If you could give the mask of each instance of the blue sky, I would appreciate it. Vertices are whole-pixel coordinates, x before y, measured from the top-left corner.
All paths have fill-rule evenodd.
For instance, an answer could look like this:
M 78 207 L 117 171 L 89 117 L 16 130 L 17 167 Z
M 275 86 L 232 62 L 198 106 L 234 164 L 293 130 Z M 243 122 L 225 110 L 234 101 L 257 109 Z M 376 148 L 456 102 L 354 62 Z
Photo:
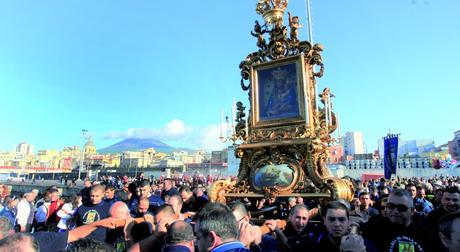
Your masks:
M 249 34 L 255 20 L 263 21 L 255 12 L 256 0 L 142 1 L 100 0 L 96 1 L 80 0 L 50 1 L 0 0 L 0 151 L 12 150 L 19 142 L 26 141 L 41 149 L 60 149 L 65 146 L 82 145 L 81 129 L 88 129 L 99 149 L 128 137 L 154 137 L 176 146 L 213 149 L 221 147 L 218 138 L 221 108 L 229 115 L 233 98 L 248 104 L 247 94 L 241 90 L 238 64 L 249 53 L 257 50 L 255 39 Z M 320 89 L 328 85 L 335 95 L 335 111 L 339 113 L 341 131 L 362 131 L 369 150 L 377 148 L 377 140 L 388 132 L 401 133 L 404 139 L 432 138 L 438 146 L 453 138 L 453 132 L 460 129 L 458 97 L 460 93 L 460 62 L 460 20 L 458 16 L 460 0 L 362 0 L 348 1 L 326 0 L 318 1 L 312 0 L 313 40 L 324 45 L 325 76 L 318 81 Z M 301 18 L 300 39 L 308 39 L 304 0 L 291 0 L 288 9 Z

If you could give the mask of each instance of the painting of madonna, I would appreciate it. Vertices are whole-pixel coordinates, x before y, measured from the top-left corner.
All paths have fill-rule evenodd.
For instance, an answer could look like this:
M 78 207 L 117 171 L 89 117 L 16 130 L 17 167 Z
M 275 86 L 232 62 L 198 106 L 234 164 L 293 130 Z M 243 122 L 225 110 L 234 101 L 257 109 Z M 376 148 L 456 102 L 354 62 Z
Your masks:
M 299 116 L 298 85 L 298 78 L 296 72 L 296 63 L 291 63 L 289 64 L 283 65 L 266 69 L 262 69 L 258 71 L 259 103 L 259 120 L 263 121 L 284 119 L 295 118 Z

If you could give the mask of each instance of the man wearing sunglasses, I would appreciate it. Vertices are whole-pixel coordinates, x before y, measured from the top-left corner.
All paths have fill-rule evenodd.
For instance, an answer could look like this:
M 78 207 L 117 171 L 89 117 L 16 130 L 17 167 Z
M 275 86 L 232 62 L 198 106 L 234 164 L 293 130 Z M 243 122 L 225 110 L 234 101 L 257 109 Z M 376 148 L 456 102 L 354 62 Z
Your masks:
M 408 191 L 401 189 L 395 189 L 389 196 L 387 206 L 386 205 L 388 218 L 383 218 L 371 226 L 368 225 L 363 227 L 363 236 L 371 241 L 379 251 L 410 251 L 419 252 L 436 251 L 441 249 L 440 244 L 435 241 L 434 236 L 421 222 L 413 222 L 412 219 L 415 210 L 412 198 Z

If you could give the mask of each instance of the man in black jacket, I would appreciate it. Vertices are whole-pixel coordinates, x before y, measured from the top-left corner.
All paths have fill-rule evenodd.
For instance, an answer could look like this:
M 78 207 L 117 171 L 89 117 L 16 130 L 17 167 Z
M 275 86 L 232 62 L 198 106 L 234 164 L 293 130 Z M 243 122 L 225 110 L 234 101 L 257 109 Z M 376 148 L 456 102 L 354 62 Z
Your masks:
M 374 222 L 372 226 L 366 225 L 363 228 L 363 236 L 371 241 L 379 251 L 408 251 L 421 252 L 436 251 L 440 249 L 440 244 L 433 240 L 433 235 L 421 222 L 412 222 L 412 216 L 415 212 L 412 197 L 408 191 L 401 189 L 395 189 L 389 196 L 387 207 L 388 213 L 388 218 L 383 218 L 376 222 Z
M 370 252 L 377 251 L 373 245 L 369 241 L 365 240 L 359 235 L 354 232 L 349 232 L 350 225 L 349 216 L 350 209 L 343 202 L 333 201 L 327 204 L 323 211 L 323 220 L 327 231 L 322 233 L 315 242 L 313 251 L 326 251 L 330 252 L 349 251 L 365 251 Z
M 444 216 L 450 213 L 460 212 L 460 191 L 458 187 L 452 186 L 444 189 L 442 194 L 441 203 L 441 207 L 440 207 L 433 211 L 428 214 L 426 221 L 428 228 L 437 234 L 438 232 L 438 221 Z

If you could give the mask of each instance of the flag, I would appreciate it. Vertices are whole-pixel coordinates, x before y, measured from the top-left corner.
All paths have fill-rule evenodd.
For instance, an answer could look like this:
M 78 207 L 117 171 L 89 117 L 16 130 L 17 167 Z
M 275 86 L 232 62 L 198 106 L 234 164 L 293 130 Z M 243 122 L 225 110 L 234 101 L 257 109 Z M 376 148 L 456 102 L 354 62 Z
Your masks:
M 384 138 L 384 172 L 386 180 L 391 178 L 391 174 L 396 174 L 397 165 L 398 149 L 398 135 L 389 135 Z

